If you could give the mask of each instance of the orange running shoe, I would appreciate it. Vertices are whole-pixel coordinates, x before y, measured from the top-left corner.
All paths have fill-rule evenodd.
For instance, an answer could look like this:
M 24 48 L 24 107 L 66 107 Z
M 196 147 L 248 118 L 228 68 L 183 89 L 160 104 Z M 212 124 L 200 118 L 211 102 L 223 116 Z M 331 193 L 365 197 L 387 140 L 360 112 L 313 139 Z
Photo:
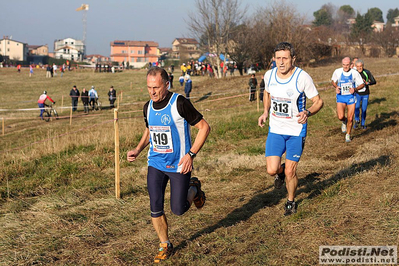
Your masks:
M 170 244 L 166 243 L 160 243 L 160 247 L 157 254 L 154 259 L 154 263 L 159 263 L 162 261 L 169 259 L 173 252 L 173 246 L 170 242 Z

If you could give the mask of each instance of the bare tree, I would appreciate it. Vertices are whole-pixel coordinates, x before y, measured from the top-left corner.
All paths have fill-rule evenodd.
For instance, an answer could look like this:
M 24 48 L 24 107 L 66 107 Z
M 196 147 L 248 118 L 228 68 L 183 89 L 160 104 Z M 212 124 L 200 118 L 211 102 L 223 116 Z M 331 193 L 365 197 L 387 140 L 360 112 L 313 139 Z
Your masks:
M 230 51 L 229 55 L 231 60 L 235 61 L 237 68 L 239 71 L 240 75 L 243 75 L 243 68 L 247 65 L 250 58 L 251 52 L 251 40 L 253 29 L 250 27 L 248 21 L 237 27 L 234 31 L 231 37 L 231 44 L 229 50 Z
M 223 71 L 220 67 L 221 60 L 219 56 L 222 54 L 226 55 L 229 53 L 230 43 L 230 39 L 232 32 L 236 25 L 239 25 L 246 12 L 240 9 L 240 0 L 195 0 L 196 13 L 191 13 L 188 22 L 187 22 L 194 35 L 199 39 L 206 41 L 207 46 L 209 53 L 217 55 L 210 58 L 212 65 L 216 66 L 219 78 L 223 76 Z
M 387 56 L 390 57 L 394 56 L 396 54 L 396 50 L 399 45 L 399 31 L 398 31 L 391 26 L 391 24 L 388 24 L 385 30 L 381 32 L 374 32 L 373 35 L 374 42 L 381 46 L 384 50 Z
M 260 59 L 261 55 L 262 62 L 268 62 L 273 55 L 273 49 L 275 45 L 283 41 L 290 42 L 295 48 L 298 54 L 299 59 L 303 61 L 312 58 L 312 52 L 310 45 L 312 42 L 311 32 L 309 27 L 304 26 L 305 17 L 298 14 L 295 8 L 283 1 L 275 1 L 271 6 L 259 10 L 255 16 L 259 19 L 255 24 L 257 39 L 252 49 L 256 52 L 261 53 L 256 56 Z

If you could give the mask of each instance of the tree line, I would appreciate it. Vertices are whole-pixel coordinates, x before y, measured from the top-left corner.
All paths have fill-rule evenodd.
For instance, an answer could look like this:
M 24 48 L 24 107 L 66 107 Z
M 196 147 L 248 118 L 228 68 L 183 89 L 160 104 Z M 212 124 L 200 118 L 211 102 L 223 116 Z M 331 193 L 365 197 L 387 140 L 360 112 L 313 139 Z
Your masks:
M 261 7 L 253 14 L 247 14 L 248 6 L 242 7 L 240 0 L 195 0 L 194 8 L 186 22 L 193 34 L 200 42 L 201 50 L 216 55 L 223 54 L 228 56 L 230 61 L 234 61 L 241 74 L 243 68 L 256 64 L 266 69 L 272 59 L 274 46 L 280 42 L 285 41 L 293 43 L 298 55 L 297 61 L 307 64 L 311 59 L 318 60 L 331 56 L 333 45 L 339 43 L 350 45 L 358 45 L 364 53 L 365 45 L 372 44 L 381 46 L 387 56 L 392 56 L 396 53 L 396 49 L 399 45 L 399 31 L 392 27 L 395 17 L 399 16 L 398 8 L 388 10 L 386 27 L 380 32 L 374 32 L 372 26 L 374 21 L 384 22 L 382 12 L 379 8 L 371 8 L 364 14 L 356 13 L 350 5 L 344 5 L 338 8 L 331 4 L 324 5 L 313 14 L 314 18 L 312 23 L 306 23 L 306 18 L 297 11 L 295 7 L 284 1 L 275 1 L 265 7 Z M 221 61 L 219 56 L 209 57 L 209 62 L 218 68 L 219 78 L 223 75 L 220 67 Z M 355 22 L 350 24 L 350 20 Z

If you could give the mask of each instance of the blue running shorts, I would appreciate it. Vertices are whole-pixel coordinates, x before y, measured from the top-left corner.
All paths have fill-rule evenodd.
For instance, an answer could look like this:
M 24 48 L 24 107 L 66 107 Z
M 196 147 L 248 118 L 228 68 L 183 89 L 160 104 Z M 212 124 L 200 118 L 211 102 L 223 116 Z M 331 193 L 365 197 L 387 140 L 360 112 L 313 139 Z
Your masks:
M 276 156 L 281 157 L 286 151 L 286 158 L 292 161 L 299 162 L 301 156 L 303 151 L 306 137 L 297 136 L 281 135 L 269 132 L 266 142 L 265 156 L 267 157 L 272 156 Z
M 336 98 L 337 103 L 343 103 L 347 105 L 351 105 L 356 103 L 356 96 L 354 95 L 342 95 L 338 94 L 337 93 Z

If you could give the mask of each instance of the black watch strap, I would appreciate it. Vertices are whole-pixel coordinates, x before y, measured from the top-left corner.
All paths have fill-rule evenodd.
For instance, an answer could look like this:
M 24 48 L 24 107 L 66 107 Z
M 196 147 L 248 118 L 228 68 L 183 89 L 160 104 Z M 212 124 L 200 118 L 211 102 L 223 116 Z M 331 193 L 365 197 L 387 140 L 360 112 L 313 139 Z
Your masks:
M 191 158 L 195 158 L 196 157 L 196 153 L 195 153 L 190 150 L 189 150 L 188 154 L 189 154 Z

